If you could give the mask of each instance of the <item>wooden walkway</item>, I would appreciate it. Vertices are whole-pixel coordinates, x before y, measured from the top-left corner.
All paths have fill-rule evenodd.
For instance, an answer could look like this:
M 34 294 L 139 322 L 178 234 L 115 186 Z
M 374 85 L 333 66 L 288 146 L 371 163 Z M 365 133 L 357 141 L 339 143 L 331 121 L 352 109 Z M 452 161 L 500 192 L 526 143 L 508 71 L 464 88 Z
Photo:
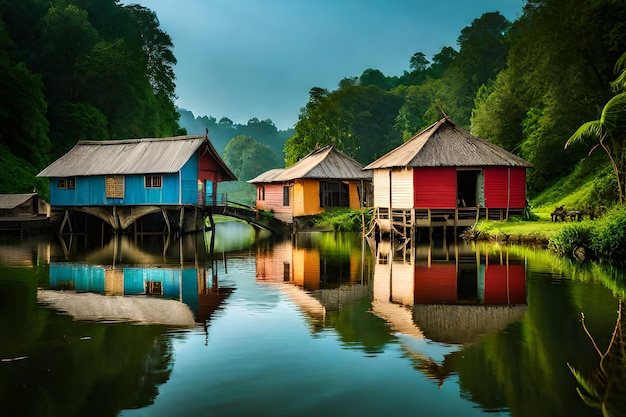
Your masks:
M 223 205 L 217 205 L 205 206 L 202 211 L 207 215 L 219 215 L 236 218 L 245 221 L 254 226 L 268 230 L 273 233 L 278 234 L 283 234 L 289 232 L 291 229 L 290 225 L 286 224 L 272 216 L 267 216 L 257 210 L 253 207 L 244 204 L 231 201 L 227 201 L 227 203 Z

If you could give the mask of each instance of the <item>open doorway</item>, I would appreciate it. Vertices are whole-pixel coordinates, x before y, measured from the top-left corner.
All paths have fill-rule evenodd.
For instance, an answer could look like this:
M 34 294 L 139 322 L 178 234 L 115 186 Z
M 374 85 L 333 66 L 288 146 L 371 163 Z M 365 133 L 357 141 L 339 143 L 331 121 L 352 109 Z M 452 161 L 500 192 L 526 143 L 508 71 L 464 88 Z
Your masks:
M 478 207 L 478 179 L 480 176 L 481 170 L 457 170 L 457 207 Z

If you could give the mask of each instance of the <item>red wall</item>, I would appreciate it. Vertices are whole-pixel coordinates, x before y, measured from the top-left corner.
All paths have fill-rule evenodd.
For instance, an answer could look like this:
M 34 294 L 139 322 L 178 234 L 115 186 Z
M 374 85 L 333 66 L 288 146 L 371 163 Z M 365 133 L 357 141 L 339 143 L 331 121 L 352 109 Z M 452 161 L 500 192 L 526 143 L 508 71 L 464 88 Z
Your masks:
M 524 265 L 488 265 L 485 271 L 484 305 L 526 304 L 526 273 Z
M 456 186 L 457 172 L 455 167 L 429 167 L 425 168 L 413 168 L 414 204 L 415 208 L 456 208 Z
M 455 264 L 440 264 L 429 267 L 416 265 L 415 269 L 414 288 L 414 300 L 415 304 L 438 304 L 445 303 L 456 304 L 457 300 L 457 273 Z
M 484 181 L 485 207 L 490 208 L 524 208 L 526 204 L 526 169 L 522 167 L 484 167 Z M 510 180 L 510 195 L 509 192 L 509 178 Z

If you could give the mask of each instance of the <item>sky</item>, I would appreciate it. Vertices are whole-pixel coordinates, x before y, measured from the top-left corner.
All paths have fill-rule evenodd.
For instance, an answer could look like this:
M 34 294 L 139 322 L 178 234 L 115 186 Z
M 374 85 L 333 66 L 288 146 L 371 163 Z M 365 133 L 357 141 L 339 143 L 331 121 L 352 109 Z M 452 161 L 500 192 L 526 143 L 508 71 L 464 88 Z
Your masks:
M 124 0 L 123 4 L 138 3 L 156 12 L 161 28 L 170 35 L 174 44 L 177 106 L 192 111 L 195 116 L 227 117 L 236 123 L 246 124 L 249 119 L 272 120 L 278 129 L 283 130 L 293 127 L 297 121 L 300 110 L 308 101 L 310 88 L 319 87 L 334 91 L 343 78 L 360 76 L 367 68 L 378 69 L 387 76 L 400 76 L 409 69 L 409 59 L 415 52 L 423 52 L 429 60 L 446 45 L 458 50 L 457 39 L 461 30 L 484 13 L 498 11 L 511 22 L 521 16 L 524 0 L 192 0 Z

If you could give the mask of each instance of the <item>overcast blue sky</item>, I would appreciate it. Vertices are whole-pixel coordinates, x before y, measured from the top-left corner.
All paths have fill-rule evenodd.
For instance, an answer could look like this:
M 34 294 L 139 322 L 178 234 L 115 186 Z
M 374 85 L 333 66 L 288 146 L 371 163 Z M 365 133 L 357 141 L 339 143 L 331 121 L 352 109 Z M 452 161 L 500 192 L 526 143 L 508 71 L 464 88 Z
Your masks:
M 178 63 L 175 68 L 178 98 L 176 104 L 200 116 L 228 117 L 236 123 L 245 124 L 250 118 L 271 119 L 279 129 L 287 129 L 296 123 L 300 109 L 307 103 L 309 90 L 314 86 L 335 90 L 341 78 L 359 76 L 367 68 L 378 69 L 388 76 L 401 75 L 409 68 L 409 59 L 415 52 L 422 51 L 429 59 L 447 45 L 459 50 L 456 41 L 462 29 L 486 12 L 498 11 L 512 22 L 521 15 L 523 0 L 243 0 L 124 0 L 123 4 L 139 3 L 156 12 L 163 30 L 171 36 Z

